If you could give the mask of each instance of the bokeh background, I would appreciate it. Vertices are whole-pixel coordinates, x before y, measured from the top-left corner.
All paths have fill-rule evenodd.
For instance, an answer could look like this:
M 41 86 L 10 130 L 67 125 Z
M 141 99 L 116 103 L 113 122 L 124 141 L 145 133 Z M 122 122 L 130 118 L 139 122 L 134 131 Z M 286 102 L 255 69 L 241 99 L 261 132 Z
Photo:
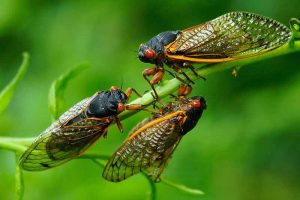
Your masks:
M 100 89 L 107 89 L 112 85 L 120 85 L 123 79 L 125 87 L 133 86 L 139 91 L 144 91 L 149 89 L 141 74 L 143 70 L 152 65 L 141 63 L 137 58 L 136 50 L 140 44 L 161 31 L 183 29 L 204 22 L 231 11 L 245 11 L 258 13 L 275 19 L 287 25 L 291 17 L 300 17 L 299 12 L 300 4 L 298 0 L 283 1 L 279 0 L 252 1 L 236 0 L 218 1 L 214 0 L 158 1 L 112 1 L 106 0 L 100 1 L 0 0 L 0 86 L 1 90 L 15 74 L 21 61 L 21 52 L 28 51 L 31 55 L 31 61 L 28 70 L 7 110 L 0 115 L 0 135 L 15 137 L 34 137 L 50 125 L 51 121 L 48 109 L 48 93 L 51 82 L 71 67 L 86 61 L 93 65 L 70 82 L 65 94 L 66 100 L 65 109 Z M 265 200 L 300 199 L 300 148 L 299 144 L 300 138 L 300 83 L 299 52 L 243 67 L 235 79 L 229 70 L 208 76 L 206 81 L 198 81 L 192 94 L 205 96 L 209 105 L 198 125 L 181 142 L 163 175 L 172 180 L 203 191 L 207 194 L 199 197 L 187 194 L 163 184 L 157 184 L 158 199 L 249 200 Z M 55 169 L 35 173 L 25 172 L 25 199 L 147 199 L 150 188 L 146 179 L 139 174 L 119 184 L 107 182 L 101 177 L 102 169 L 89 160 L 77 159 Z M 0 199 L 15 199 L 14 187 L 15 159 L 12 152 L 0 150 Z M 107 139 L 101 139 L 90 151 L 106 154 L 111 154 L 125 138 L 127 133 L 121 135 L 114 125 L 110 130 Z M 127 132 L 148 113 L 141 113 L 122 122 Z

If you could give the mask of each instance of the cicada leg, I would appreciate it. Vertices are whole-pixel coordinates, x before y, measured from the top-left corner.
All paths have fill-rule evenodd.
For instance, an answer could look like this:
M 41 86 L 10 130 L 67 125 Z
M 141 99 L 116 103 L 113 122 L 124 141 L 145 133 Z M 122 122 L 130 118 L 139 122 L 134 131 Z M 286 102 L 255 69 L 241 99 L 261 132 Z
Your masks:
M 192 87 L 190 85 L 186 84 L 181 84 L 181 85 L 178 90 L 178 94 L 179 98 L 181 96 L 187 96 L 191 93 L 192 89 Z
M 155 101 L 145 105 L 139 104 L 130 104 L 125 106 L 126 110 L 141 110 L 146 111 L 152 113 L 150 114 L 154 113 L 153 111 L 146 108 L 148 106 L 152 104 L 155 105 L 155 104 L 158 100 L 156 96 L 152 95 L 154 94 L 152 92 L 151 94 L 155 100 Z M 137 96 L 142 97 L 142 95 L 141 95 L 133 88 L 128 88 L 125 93 L 128 97 L 128 100 L 131 95 L 133 91 Z M 155 106 L 152 107 L 155 109 Z
M 190 84 L 188 82 L 177 75 L 176 72 L 168 71 L 170 70 L 164 70 L 166 71 L 173 77 L 180 81 L 181 82 L 185 84 L 189 84 L 188 85 Z
M 185 68 L 188 68 L 193 72 L 196 77 L 199 77 L 203 79 L 204 80 L 206 80 L 206 78 L 202 76 L 199 75 L 196 71 L 194 67 L 191 63 L 185 62 L 181 65 Z
M 144 108 L 142 107 L 146 107 L 144 105 L 140 104 L 128 104 L 130 105 L 126 105 L 126 110 L 141 110 Z
M 117 126 L 121 133 L 123 133 L 124 130 L 121 122 L 119 118 L 117 117 L 115 117 L 115 119 Z
M 173 94 L 169 94 L 170 98 L 172 98 L 176 100 L 176 99 L 179 97 Z
M 130 104 L 125 106 L 126 108 L 126 110 L 139 110 L 144 109 L 142 108 L 146 106 L 145 105 L 139 104 Z M 142 96 L 139 92 L 138 93 L 136 89 L 132 88 L 128 88 L 125 92 L 125 93 L 127 96 L 127 102 L 131 96 L 132 92 L 134 92 L 138 97 L 142 97 Z
M 166 70 L 170 75 L 177 79 L 181 82 L 182 82 L 182 83 L 178 89 L 178 96 L 187 96 L 191 93 L 192 89 L 191 85 L 184 80 L 178 76 L 177 75 L 177 74 L 170 71 Z
M 155 67 L 146 69 L 145 71 L 144 69 L 143 75 L 144 79 L 149 83 L 156 97 L 157 100 L 159 97 L 154 87 L 154 85 L 158 83 L 163 78 L 164 74 L 164 68 L 162 67 L 157 66 Z M 148 79 L 148 76 L 153 76 L 151 80 Z
M 127 94 L 128 99 L 129 99 L 133 91 L 138 97 L 140 97 L 144 96 L 142 95 L 138 92 L 137 91 L 136 89 L 132 88 L 127 88 L 127 90 L 125 92 L 126 96 Z
M 176 65 L 178 64 L 175 63 L 169 66 L 176 72 L 184 76 L 189 83 L 194 84 L 194 81 L 190 79 L 190 78 L 182 69 L 182 67 Z M 176 78 L 182 82 L 184 83 L 186 83 L 184 80 L 183 82 L 181 78 L 181 81 L 178 76 L 176 75 L 177 77 Z
M 119 103 L 118 106 L 118 113 L 120 113 L 124 111 L 125 110 L 139 110 L 143 109 L 143 105 L 141 104 L 136 104 L 124 105 L 124 103 Z M 138 97 L 142 97 L 142 95 L 137 92 L 138 91 L 133 88 L 128 88 L 125 92 L 126 97 L 126 102 L 128 101 L 133 91 Z M 123 127 L 120 120 L 116 115 L 115 117 L 115 121 L 121 133 L 122 131 L 123 133 Z M 116 86 L 112 86 L 110 90 L 113 91 L 119 90 L 118 89 L 118 87 Z
M 102 134 L 104 138 L 107 138 L 107 135 L 108 131 L 106 129 Z

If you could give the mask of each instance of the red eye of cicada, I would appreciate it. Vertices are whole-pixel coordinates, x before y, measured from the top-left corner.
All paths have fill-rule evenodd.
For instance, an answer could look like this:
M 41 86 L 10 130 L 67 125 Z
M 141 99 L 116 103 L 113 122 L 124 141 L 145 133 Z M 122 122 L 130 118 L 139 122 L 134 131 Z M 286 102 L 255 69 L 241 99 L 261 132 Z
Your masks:
M 145 51 L 145 55 L 148 59 L 152 59 L 153 58 L 155 54 L 154 50 L 150 49 L 148 49 Z
M 201 107 L 201 102 L 199 100 L 195 100 L 193 101 L 192 102 L 192 107 L 199 108 Z

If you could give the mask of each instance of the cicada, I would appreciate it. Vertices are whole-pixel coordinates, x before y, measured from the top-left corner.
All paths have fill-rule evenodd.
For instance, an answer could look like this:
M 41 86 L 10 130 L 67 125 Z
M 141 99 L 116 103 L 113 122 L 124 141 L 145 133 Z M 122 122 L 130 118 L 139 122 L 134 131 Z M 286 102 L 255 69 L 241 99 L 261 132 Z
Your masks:
M 106 165 L 103 172 L 103 177 L 108 180 L 114 182 L 118 182 L 124 180 L 129 177 L 140 172 L 146 173 L 153 181 L 158 182 L 159 178 L 177 146 L 183 136 L 195 127 L 202 114 L 203 110 L 206 109 L 206 102 L 204 98 L 200 96 L 196 96 L 191 98 L 187 98 L 182 96 L 175 101 L 164 106 L 159 112 L 154 114 L 153 117 L 146 119 L 140 123 L 134 128 L 129 136 L 109 160 Z
M 72 107 L 58 118 L 51 126 L 41 133 L 23 154 L 20 159 L 20 165 L 23 169 L 31 171 L 36 171 L 48 169 L 62 164 L 81 155 L 102 136 L 107 134 L 107 130 L 112 123 L 116 122 L 121 132 L 124 131 L 117 115 L 127 109 L 130 110 L 139 109 L 143 106 L 137 104 L 129 105 L 125 105 L 133 89 L 129 88 L 125 93 L 113 85 L 109 91 L 100 91 L 92 96 L 81 101 Z
M 189 68 L 193 71 L 195 75 L 198 75 L 191 64 L 196 63 L 215 63 L 236 60 L 258 55 L 269 51 L 279 47 L 288 41 L 291 37 L 291 32 L 287 27 L 272 19 L 255 14 L 244 12 L 231 12 L 210 21 L 204 23 L 184 30 L 170 31 L 163 32 L 150 39 L 147 43 L 140 44 L 138 55 L 139 59 L 143 62 L 155 64 L 155 67 L 147 69 L 143 72 L 144 77 L 149 83 L 156 94 L 154 87 L 162 78 L 165 72 L 164 64 L 172 68 L 177 72 L 184 75 L 190 84 L 192 81 L 185 73 L 182 69 Z M 153 77 L 150 81 L 147 77 L 153 75 Z

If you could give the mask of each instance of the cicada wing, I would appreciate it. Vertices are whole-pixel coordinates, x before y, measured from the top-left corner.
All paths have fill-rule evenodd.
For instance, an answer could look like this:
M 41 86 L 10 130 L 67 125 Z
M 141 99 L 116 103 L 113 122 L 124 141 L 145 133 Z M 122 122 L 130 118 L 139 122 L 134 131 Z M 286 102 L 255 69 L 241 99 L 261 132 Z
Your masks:
M 129 177 L 142 171 L 148 173 L 153 180 L 157 180 L 162 171 L 165 164 L 171 153 L 167 152 L 174 152 L 169 149 L 174 149 L 181 137 L 180 134 L 180 128 L 178 123 L 170 123 L 171 118 L 166 120 L 155 123 L 155 120 L 150 123 L 144 124 L 138 124 L 139 129 L 133 129 L 136 130 L 129 135 L 129 136 L 121 146 L 112 156 L 107 163 L 103 172 L 103 177 L 108 180 L 114 182 L 118 182 L 123 180 Z M 147 125 L 151 124 L 151 126 Z
M 51 128 L 53 129 L 48 129 L 39 136 L 20 158 L 20 165 L 23 169 L 31 171 L 36 171 L 48 169 L 62 164 L 70 160 L 79 156 L 89 148 L 106 130 L 109 125 L 105 120 L 93 119 L 86 118 L 71 125 L 65 126 L 55 126 Z
M 250 13 L 242 12 L 233 12 L 221 16 L 215 19 L 205 23 L 182 31 L 181 36 L 175 41 L 166 47 L 168 53 L 168 57 L 176 59 L 176 55 L 183 55 L 187 60 L 191 57 L 191 61 L 196 62 L 198 58 L 204 61 L 206 59 L 210 62 L 221 62 L 226 61 L 226 58 L 233 58 L 238 59 L 251 56 L 265 52 L 278 47 L 287 42 L 291 37 L 291 32 L 287 27 L 272 19 L 262 16 Z
M 179 143 L 182 137 L 178 137 L 178 140 L 165 151 L 162 157 L 158 157 L 150 167 L 143 171 L 150 177 L 151 181 L 152 180 L 155 182 L 159 182 L 160 180 L 160 176 L 164 170 L 167 165 L 169 160 L 171 159 L 172 155 Z
M 68 110 L 62 114 L 59 118 L 57 122 L 61 123 L 59 124 L 64 124 L 75 118 L 85 111 L 88 106 L 92 100 L 93 100 L 96 95 L 96 94 L 92 96 L 84 99 L 73 106 Z M 56 125 L 55 121 L 48 129 L 50 129 L 54 126 L 52 125 Z

